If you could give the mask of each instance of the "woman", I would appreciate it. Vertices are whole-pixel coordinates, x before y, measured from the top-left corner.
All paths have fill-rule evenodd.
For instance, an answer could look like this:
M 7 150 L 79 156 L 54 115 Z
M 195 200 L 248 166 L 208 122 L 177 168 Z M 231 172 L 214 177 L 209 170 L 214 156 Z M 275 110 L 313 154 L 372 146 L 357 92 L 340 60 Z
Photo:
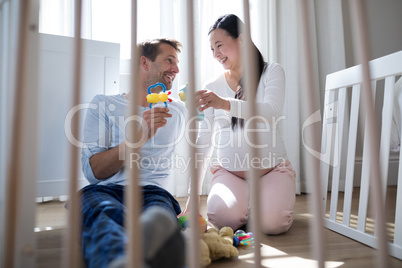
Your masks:
M 245 106 L 244 91 L 249 89 L 245 88 L 243 83 L 244 67 L 241 57 L 241 52 L 245 36 L 239 32 L 239 26 L 244 23 L 235 15 L 229 14 L 219 18 L 210 29 L 209 36 L 213 57 L 221 63 L 225 71 L 215 79 L 205 85 L 204 90 L 198 91 L 196 95 L 198 102 L 199 110 L 205 112 L 205 120 L 201 122 L 197 142 L 200 152 L 204 159 L 197 158 L 197 163 L 203 165 L 197 167 L 200 175 L 200 192 L 207 164 L 213 151 L 216 146 L 219 164 L 209 168 L 212 174 L 211 188 L 207 201 L 207 215 L 209 222 L 217 227 L 230 226 L 235 230 L 246 224 L 249 216 L 249 185 L 246 171 L 252 167 L 256 168 L 260 181 L 260 214 L 262 231 L 267 234 L 278 234 L 288 231 L 293 221 L 293 209 L 295 201 L 295 173 L 290 163 L 286 158 L 286 152 L 281 135 L 277 127 L 278 122 L 283 119 L 281 113 L 284 101 L 285 79 L 282 67 L 276 63 L 265 63 L 261 54 L 256 46 L 252 44 L 258 64 L 258 88 L 256 94 L 256 116 L 252 117 L 246 110 Z M 250 152 L 250 133 L 249 122 L 255 119 L 259 144 L 251 144 L 258 149 L 259 158 L 251 159 Z M 188 205 L 184 212 L 188 212 Z

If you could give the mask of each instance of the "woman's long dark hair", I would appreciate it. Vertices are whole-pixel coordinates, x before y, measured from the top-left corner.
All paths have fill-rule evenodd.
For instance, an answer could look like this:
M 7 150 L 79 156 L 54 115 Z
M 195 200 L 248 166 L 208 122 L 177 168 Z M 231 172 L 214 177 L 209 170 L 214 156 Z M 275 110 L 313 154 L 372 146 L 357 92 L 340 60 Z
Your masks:
M 215 23 L 211 26 L 209 30 L 208 35 L 216 29 L 222 29 L 226 31 L 232 38 L 237 39 L 241 33 L 240 31 L 244 28 L 244 24 L 236 15 L 232 14 L 227 14 L 218 18 Z M 252 48 L 254 51 L 254 55 L 257 57 L 258 71 L 254 79 L 259 80 L 264 69 L 265 65 L 264 59 L 261 53 L 252 41 Z M 238 87 L 235 95 L 235 99 L 245 100 L 244 99 L 243 78 L 241 78 L 238 84 Z M 234 129 L 238 122 L 242 129 L 244 126 L 244 119 L 240 119 L 236 117 L 231 117 L 232 129 Z

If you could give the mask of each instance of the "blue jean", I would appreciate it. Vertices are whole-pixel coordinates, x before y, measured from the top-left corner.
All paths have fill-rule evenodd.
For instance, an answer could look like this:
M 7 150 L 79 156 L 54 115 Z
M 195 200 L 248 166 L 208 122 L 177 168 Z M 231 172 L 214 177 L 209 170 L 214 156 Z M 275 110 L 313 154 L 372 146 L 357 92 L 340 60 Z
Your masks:
M 123 204 L 124 200 L 124 186 L 118 185 L 87 185 L 81 192 L 82 226 L 82 251 L 87 268 L 100 268 L 107 267 L 110 262 L 115 259 L 124 255 L 124 250 L 127 239 L 124 226 L 124 217 L 127 207 Z M 142 187 L 143 201 L 143 211 L 152 206 L 161 206 L 176 217 L 181 211 L 179 204 L 169 192 L 159 187 L 150 185 Z

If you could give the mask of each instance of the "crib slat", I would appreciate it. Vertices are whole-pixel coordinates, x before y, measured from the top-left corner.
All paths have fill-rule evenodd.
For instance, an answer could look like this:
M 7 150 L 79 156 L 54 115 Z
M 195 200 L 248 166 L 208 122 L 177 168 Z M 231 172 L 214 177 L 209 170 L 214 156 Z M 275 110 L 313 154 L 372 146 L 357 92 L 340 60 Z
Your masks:
M 399 169 L 397 187 L 396 207 L 395 212 L 394 237 L 394 244 L 399 247 L 402 248 L 402 161 L 399 161 Z M 402 159 L 402 150 L 400 150 L 399 159 Z M 401 253 L 399 258 L 402 259 L 402 255 Z M 402 104 L 402 100 L 398 103 Z
M 1 4 L 0 7 L 0 59 L 0 111 L 0 148 L 4 148 L 0 152 L 0 184 L 2 187 L 0 190 L 0 202 L 4 201 L 5 194 L 4 187 L 6 175 L 6 158 L 6 153 L 4 149 L 7 147 L 5 138 L 7 117 L 7 96 L 5 88 L 8 81 L 7 73 L 5 67 L 7 60 L 7 46 L 5 41 L 9 34 L 5 29 L 8 28 L 8 6 Z M 4 237 L 5 215 L 4 206 L 0 206 L 0 260 L 4 260 L 3 256 L 4 250 Z M 3 261 L 1 261 L 0 264 L 3 265 Z
M 277 49 L 278 36 L 277 33 L 277 17 L 276 15 L 277 11 L 277 7 L 276 0 L 270 0 L 269 3 L 269 13 L 268 17 L 269 21 L 268 23 L 269 31 L 269 35 L 268 39 L 269 45 L 268 44 L 269 52 L 269 59 L 272 61 L 277 61 L 278 54 Z
M 402 150 L 400 150 L 399 157 L 398 179 L 397 184 L 397 192 L 396 203 L 394 233 L 394 244 L 399 247 L 402 248 L 402 160 L 401 162 L 402 156 Z M 402 107 L 402 91 L 400 91 L 398 96 L 397 97 L 399 107 Z M 397 84 L 402 87 L 402 78 L 400 78 Z M 402 108 L 401 110 L 401 122 L 402 120 Z M 402 256 L 400 256 L 400 259 L 402 259 Z
M 381 139 L 380 150 L 380 165 L 382 182 L 383 190 L 383 197 L 385 203 L 386 195 L 387 184 L 389 161 L 389 157 L 392 123 L 393 110 L 394 100 L 394 92 L 395 76 L 390 76 L 385 79 L 384 94 L 382 117 Z
M 345 192 L 344 196 L 343 217 L 343 225 L 349 226 L 350 221 L 352 200 L 353 186 L 353 182 L 354 174 L 356 145 L 358 125 L 359 106 L 360 100 L 360 84 L 358 84 L 353 86 L 352 90 L 351 111 L 350 118 L 350 122 L 348 144 L 347 161 L 345 181 Z
M 39 60 L 39 34 L 37 30 L 39 22 L 39 1 L 35 0 L 30 0 L 27 8 L 28 24 L 24 26 L 28 41 L 26 66 L 21 66 L 26 69 L 26 76 L 18 76 L 23 82 L 25 92 L 22 99 L 18 100 L 20 104 L 20 108 L 24 107 L 23 110 L 22 130 L 22 151 L 21 162 L 17 164 L 21 170 L 21 187 L 19 191 L 18 220 L 17 224 L 16 257 L 15 262 L 17 267 L 34 267 L 36 246 L 33 229 L 35 225 L 35 209 L 36 205 L 34 201 L 36 196 L 36 184 L 38 160 L 37 161 L 38 149 L 37 142 L 33 142 L 38 140 L 38 128 L 37 124 L 38 120 L 39 100 L 39 71 L 37 67 Z
M 126 247 L 125 254 L 127 258 L 127 262 L 125 267 L 142 267 L 143 252 L 142 247 L 143 240 L 142 233 L 142 227 L 140 219 L 142 208 L 142 193 L 139 186 L 140 177 L 140 173 L 137 165 L 129 165 L 126 160 L 126 165 L 128 175 L 127 177 L 128 183 L 125 188 L 127 191 L 124 201 L 127 207 L 127 214 L 125 220 L 126 230 L 128 243 Z M 129 101 L 129 115 L 139 116 L 139 99 L 135 97 L 137 95 L 135 90 L 139 90 L 138 82 L 139 64 L 138 65 L 140 58 L 137 46 L 137 28 L 138 24 L 137 19 L 138 5 L 137 0 L 131 0 L 131 50 L 130 73 L 131 71 L 130 89 L 134 94 L 130 94 Z M 140 150 L 136 147 L 128 146 L 126 148 L 126 159 L 130 159 L 130 155 L 138 155 Z M 131 124 L 129 131 L 129 135 L 135 140 L 139 140 L 138 137 L 139 133 L 135 130 L 137 126 L 136 124 Z
M 374 103 L 370 90 L 370 70 L 369 61 L 370 57 L 368 31 L 367 27 L 366 8 L 363 1 L 349 1 L 352 8 L 353 36 L 356 37 L 355 50 L 357 53 L 362 66 L 362 78 L 364 107 L 367 115 L 367 119 L 366 123 L 368 131 L 364 133 L 368 136 L 369 147 L 372 154 L 371 156 L 370 166 L 367 166 L 373 179 L 369 180 L 369 184 L 372 184 L 371 191 L 372 189 L 375 216 L 376 220 L 376 226 L 377 230 L 376 235 L 376 245 L 378 249 L 377 263 L 377 267 L 389 267 L 388 258 L 388 250 L 385 229 L 385 222 L 384 207 L 381 188 L 382 186 L 378 152 L 379 148 L 379 144 L 374 111 Z
M 17 15 L 19 21 L 16 43 L 16 61 L 13 78 L 15 79 L 13 89 L 15 93 L 14 99 L 13 116 L 11 138 L 9 165 L 7 172 L 6 193 L 4 248 L 2 267 L 22 267 L 27 264 L 29 268 L 34 264 L 25 263 L 25 255 L 21 246 L 26 243 L 31 244 L 31 235 L 21 238 L 21 232 L 17 232 L 18 228 L 27 227 L 32 229 L 23 231 L 31 231 L 33 237 L 33 227 L 29 225 L 35 216 L 26 219 L 21 215 L 26 208 L 32 209 L 33 200 L 29 200 L 29 196 L 23 196 L 24 175 L 26 175 L 26 169 L 31 166 L 23 166 L 27 163 L 25 158 L 31 156 L 35 160 L 35 156 L 29 151 L 33 144 L 26 143 L 26 135 L 23 133 L 28 133 L 27 128 L 27 120 L 31 119 L 28 113 L 33 106 L 27 102 L 31 92 L 34 92 L 35 87 L 29 92 L 27 86 L 30 59 L 29 56 L 29 48 L 30 34 L 28 30 L 30 21 L 30 1 L 25 1 L 13 6 L 10 4 L 10 10 L 16 12 L 12 15 Z M 32 187 L 29 180 L 27 185 Z M 18 10 L 12 10 L 14 6 Z M 37 137 L 34 135 L 33 140 Z M 29 148 L 25 147 L 29 144 Z M 33 249 L 31 246 L 31 253 Z
M 250 182 L 250 205 L 251 209 L 250 214 L 254 216 L 250 220 L 251 229 L 254 234 L 254 243 L 255 245 L 253 250 L 254 256 L 254 267 L 261 267 L 261 256 L 260 243 L 261 239 L 260 216 L 260 207 L 259 200 L 260 202 L 259 184 L 260 180 L 256 179 L 252 179 Z M 242 55 L 249 55 L 253 55 L 251 40 L 249 0 L 243 0 L 243 6 L 244 22 L 245 26 L 243 30 L 244 40 L 244 45 L 242 49 Z M 257 81 L 252 78 L 252 74 L 256 72 L 256 64 L 255 57 L 244 57 L 245 66 L 244 68 L 245 72 L 245 87 L 251 89 L 257 89 Z M 252 114 L 256 114 L 255 105 L 250 104 L 255 100 L 255 93 L 250 94 L 245 91 L 245 98 L 248 99 L 247 106 L 248 111 Z M 254 146 L 249 146 L 250 154 L 250 158 L 259 157 L 258 152 Z M 248 169 L 247 176 L 250 178 L 257 178 L 257 173 L 255 168 Z M 259 144 L 258 137 L 255 132 L 252 132 L 250 136 L 252 144 Z M 251 120 L 250 128 L 255 128 L 255 120 Z
M 367 216 L 368 204 L 369 191 L 370 179 L 371 174 L 370 169 L 372 153 L 373 153 L 370 148 L 368 132 L 369 130 L 368 122 L 369 118 L 365 113 L 364 141 L 363 148 L 362 165 L 360 195 L 359 201 L 358 220 L 357 229 L 362 232 L 365 232 L 366 220 Z M 376 83 L 374 80 L 371 87 L 372 89 L 372 95 L 373 103 L 375 103 L 375 99 Z
M 329 170 L 332 152 L 332 148 L 333 124 L 332 122 L 327 122 L 332 120 L 334 116 L 331 110 L 333 106 L 333 103 L 329 103 L 330 101 L 330 95 L 332 91 L 327 91 L 326 89 L 325 94 L 324 112 L 323 119 L 322 136 L 321 145 L 321 155 L 320 172 L 320 176 L 323 182 L 322 187 L 323 211 L 324 216 L 326 212 L 326 208 L 328 187 Z
M 321 185 L 321 181 L 319 177 L 319 164 L 318 159 L 313 159 L 307 163 L 309 163 L 309 169 L 311 178 L 312 196 L 313 201 L 312 210 L 314 217 L 310 230 L 310 235 L 313 245 L 312 249 L 314 253 L 314 257 L 316 258 L 318 267 L 325 267 L 325 257 L 326 253 L 325 248 L 325 238 L 323 232 L 322 202 L 320 194 L 322 190 Z M 311 44 L 312 37 L 309 25 L 309 1 L 303 0 L 305 1 L 298 1 L 300 10 L 300 20 L 302 43 L 304 58 L 304 67 L 306 71 L 305 76 L 305 83 L 307 98 L 304 98 L 302 108 L 303 106 L 305 112 L 309 115 L 314 114 L 314 103 L 313 102 L 315 94 L 314 90 L 315 88 L 313 69 L 314 67 L 312 51 L 312 42 Z M 311 130 L 310 134 L 313 142 L 313 146 L 319 147 L 318 141 L 319 137 L 317 132 Z
M 330 216 L 330 220 L 336 221 L 337 209 L 338 200 L 339 192 L 339 185 L 341 166 L 341 160 L 343 140 L 343 133 L 345 117 L 346 88 L 340 88 L 338 92 L 339 92 L 338 99 L 338 115 L 336 127 L 335 143 L 334 148 L 335 153 L 334 157 L 338 159 L 336 161 L 337 165 L 334 165 L 333 169 L 332 184 L 331 195 Z
M 190 218 L 192 227 L 191 230 L 191 238 L 192 242 L 190 246 L 190 258 L 189 262 L 190 268 L 196 268 L 200 266 L 199 245 L 198 241 L 199 233 L 199 228 L 198 217 L 199 213 L 198 198 L 198 180 L 199 182 L 198 173 L 195 168 L 195 162 L 196 149 L 194 146 L 190 146 L 190 165 L 194 167 L 191 170 L 191 175 L 190 204 L 190 210 L 196 213 L 191 213 Z M 195 60 L 194 23 L 194 0 L 186 1 L 187 15 L 187 25 L 186 29 L 187 31 L 188 53 L 187 55 L 188 59 L 189 79 L 188 98 L 195 104 L 195 87 L 196 83 L 195 76 Z M 195 109 L 189 109 L 189 114 L 190 118 L 194 118 L 196 116 Z M 196 137 L 196 132 L 190 132 L 190 139 L 195 141 Z M 190 129 L 196 129 L 195 121 L 191 119 Z M 192 105 L 189 107 L 193 107 L 196 105 Z
M 69 225 L 67 235 L 67 257 L 65 262 L 63 262 L 68 268 L 80 267 L 80 254 L 77 246 L 80 245 L 80 205 L 79 194 L 77 193 L 78 185 L 78 174 L 79 169 L 78 164 L 79 152 L 78 148 L 74 144 L 70 144 L 70 150 L 69 199 L 69 208 L 70 212 L 68 221 Z M 72 67 L 73 69 L 73 86 L 72 91 L 73 107 L 79 106 L 81 91 L 82 69 L 82 50 L 81 27 L 81 23 L 82 5 L 81 0 L 75 0 L 74 5 L 74 63 Z M 79 127 L 80 115 L 78 112 L 72 123 L 72 128 L 71 132 L 74 137 L 79 137 Z

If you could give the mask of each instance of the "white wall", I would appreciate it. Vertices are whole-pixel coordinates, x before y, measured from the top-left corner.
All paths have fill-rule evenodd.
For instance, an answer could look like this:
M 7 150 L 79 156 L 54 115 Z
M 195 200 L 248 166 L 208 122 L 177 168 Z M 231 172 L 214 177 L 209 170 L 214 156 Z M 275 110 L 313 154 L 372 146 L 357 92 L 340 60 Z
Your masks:
M 402 18 L 401 14 L 402 6 L 402 1 L 398 0 L 366 0 L 367 14 L 371 52 L 371 60 L 398 51 L 402 49 L 402 36 L 401 32 Z M 356 56 L 353 51 L 353 46 L 351 33 L 349 0 L 343 0 L 344 22 L 345 37 L 346 67 L 350 67 L 356 64 Z
M 41 47 L 40 60 L 41 64 L 40 83 L 40 88 L 39 135 L 39 150 L 38 183 L 37 196 L 42 197 L 64 195 L 68 194 L 70 142 L 74 140 L 68 137 L 70 129 L 64 125 L 69 123 L 67 116 L 72 108 L 72 99 L 71 92 L 72 82 L 73 38 L 53 35 L 41 34 Z M 89 103 L 96 94 L 105 94 L 110 95 L 119 93 L 119 80 L 120 48 L 119 44 L 88 40 L 83 41 L 83 69 L 81 89 L 81 104 Z M 81 133 L 86 113 L 84 108 L 80 112 Z M 80 171 L 79 180 L 80 188 L 88 183 Z M 82 141 L 81 136 L 75 139 Z M 81 162 L 79 157 L 77 161 Z
M 402 1 L 398 0 L 365 0 L 367 14 L 370 44 L 371 59 L 377 58 L 402 50 L 402 36 L 401 32 L 402 26 L 402 18 L 401 14 L 402 8 Z M 353 50 L 353 39 L 351 31 L 351 24 L 349 0 L 343 0 L 343 13 L 346 63 L 346 67 L 350 67 L 358 64 L 357 57 Z M 357 146 L 357 157 L 361 159 L 356 159 L 355 177 L 359 180 L 361 172 L 362 141 L 363 133 L 363 124 L 359 121 L 359 132 Z M 391 152 L 390 161 L 389 184 L 396 184 L 398 164 L 398 154 Z M 381 94 L 376 96 L 379 102 L 383 102 Z M 377 118 L 380 118 L 380 111 L 377 111 Z

